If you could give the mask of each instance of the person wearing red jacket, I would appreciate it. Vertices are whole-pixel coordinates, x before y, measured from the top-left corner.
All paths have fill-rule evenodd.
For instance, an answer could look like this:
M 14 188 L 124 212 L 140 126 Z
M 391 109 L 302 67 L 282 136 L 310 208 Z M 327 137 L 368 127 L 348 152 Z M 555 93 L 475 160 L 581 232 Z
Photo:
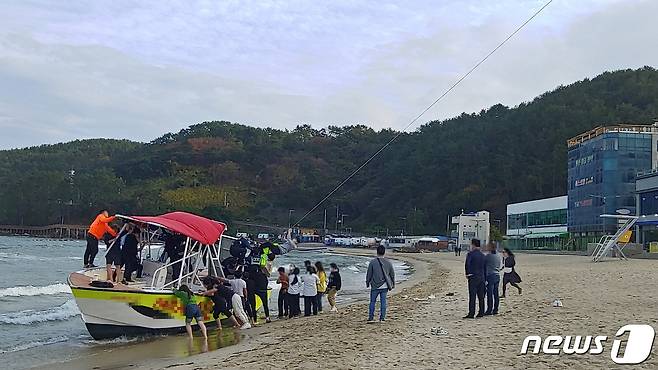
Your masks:
M 93 263 L 98 252 L 98 243 L 103 237 L 105 233 L 109 233 L 113 237 L 117 237 L 117 232 L 108 224 L 115 219 L 115 216 L 109 216 L 109 210 L 103 209 L 96 217 L 89 228 L 86 237 L 87 244 L 84 256 L 84 264 L 85 268 L 96 267 Z

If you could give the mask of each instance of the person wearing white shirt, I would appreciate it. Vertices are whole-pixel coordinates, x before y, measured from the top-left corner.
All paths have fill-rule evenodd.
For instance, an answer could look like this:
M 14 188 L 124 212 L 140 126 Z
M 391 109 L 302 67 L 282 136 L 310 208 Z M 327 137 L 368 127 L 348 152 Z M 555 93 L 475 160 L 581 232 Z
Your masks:
M 304 316 L 310 316 L 312 311 L 314 316 L 318 314 L 317 299 L 317 285 L 319 281 L 319 277 L 315 274 L 315 267 L 311 266 L 307 266 L 307 273 L 301 276 L 302 288 L 301 294 L 304 298 Z
M 300 272 L 299 268 L 293 267 L 289 276 L 288 298 L 289 310 L 289 318 L 295 317 L 301 315 L 300 304 L 300 294 L 302 289 L 302 285 L 301 280 L 299 276 Z

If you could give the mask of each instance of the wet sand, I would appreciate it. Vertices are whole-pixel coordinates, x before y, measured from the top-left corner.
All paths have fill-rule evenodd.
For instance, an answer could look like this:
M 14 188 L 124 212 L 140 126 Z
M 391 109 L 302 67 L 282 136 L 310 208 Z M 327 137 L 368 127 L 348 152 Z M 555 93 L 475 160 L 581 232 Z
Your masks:
M 519 354 L 523 339 L 529 335 L 605 335 L 612 338 L 620 327 L 626 324 L 648 324 L 658 329 L 658 290 L 653 282 L 658 281 L 658 261 L 646 260 L 612 261 L 594 264 L 587 257 L 519 254 L 517 258 L 518 271 L 523 279 L 523 294 L 519 295 L 513 287 L 502 301 L 499 315 L 473 320 L 461 320 L 467 310 L 467 293 L 463 269 L 464 255 L 458 257 L 445 253 L 432 254 L 396 254 L 391 256 L 411 263 L 415 271 L 407 281 L 397 287 L 389 301 L 388 321 L 383 324 L 366 324 L 367 303 L 359 302 L 340 308 L 338 313 L 327 312 L 315 317 L 278 321 L 241 332 L 243 336 L 238 344 L 193 356 L 139 360 L 139 353 L 145 353 L 142 345 L 124 347 L 107 356 L 117 358 L 135 358 L 130 364 L 109 366 L 99 357 L 86 359 L 84 368 L 204 369 L 225 368 L 263 369 L 286 368 L 388 369 L 393 368 L 441 369 L 472 368 L 518 369 L 581 368 L 622 368 L 610 360 L 611 339 L 601 355 L 573 355 Z M 652 354 L 646 362 L 633 368 L 658 369 L 657 350 L 655 344 Z M 553 308 L 551 304 L 555 298 L 561 299 L 565 307 Z M 61 368 L 82 368 L 75 363 L 61 364 Z M 433 327 L 442 329 L 440 335 L 430 334 Z M 184 346 L 185 337 L 174 338 Z M 349 250 L 345 253 L 361 253 L 365 252 Z

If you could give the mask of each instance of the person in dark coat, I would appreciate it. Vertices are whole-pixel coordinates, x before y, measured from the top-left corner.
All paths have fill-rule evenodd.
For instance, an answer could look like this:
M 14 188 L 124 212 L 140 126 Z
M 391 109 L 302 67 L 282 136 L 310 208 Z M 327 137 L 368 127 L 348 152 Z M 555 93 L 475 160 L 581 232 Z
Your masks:
M 122 282 L 124 285 L 128 282 L 133 282 L 132 277 L 133 272 L 137 271 L 139 263 L 138 251 L 139 245 L 139 241 L 138 236 L 141 230 L 133 224 L 129 232 L 125 236 L 121 250 L 121 257 L 122 267 L 125 266 L 125 273 Z
M 512 251 L 507 248 L 504 248 L 503 255 L 503 285 L 501 298 L 504 298 L 506 293 L 506 287 L 508 283 L 518 289 L 519 294 L 523 293 L 522 292 L 522 288 L 517 284 L 522 281 L 519 275 L 515 270 L 515 257 Z
M 485 308 L 484 302 L 485 294 L 485 256 L 480 249 L 480 239 L 472 239 L 471 244 L 471 251 L 467 254 L 465 262 L 465 273 L 468 280 L 469 302 L 469 312 L 463 319 L 470 319 L 477 317 L 483 317 Z M 475 316 L 475 304 L 476 296 L 478 301 L 478 314 Z
M 268 295 L 267 297 L 268 289 L 268 278 L 263 271 L 259 268 L 249 273 L 247 283 L 248 298 L 254 323 L 255 325 L 257 321 L 256 296 L 260 299 L 264 310 L 266 323 L 270 323 L 271 321 L 269 314 Z
M 175 233 L 167 233 L 164 240 L 164 248 L 166 255 L 163 254 L 165 261 L 168 257 L 170 263 L 175 263 L 171 266 L 172 268 L 172 281 L 179 278 L 182 265 L 180 261 L 183 257 L 185 249 L 185 245 L 186 239 L 183 235 Z

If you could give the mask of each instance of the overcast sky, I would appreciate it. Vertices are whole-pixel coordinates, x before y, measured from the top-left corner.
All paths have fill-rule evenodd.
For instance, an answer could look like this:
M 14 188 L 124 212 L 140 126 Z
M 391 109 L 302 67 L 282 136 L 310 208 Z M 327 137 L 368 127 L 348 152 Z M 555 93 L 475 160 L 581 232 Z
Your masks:
M 325 1 L 47 1 L 7 0 L 0 2 L 0 149 L 66 141 L 78 138 L 111 137 L 145 141 L 205 120 L 227 120 L 261 127 L 292 128 L 305 122 L 317 127 L 362 123 L 377 128 L 401 128 L 547 0 Z M 514 106 L 554 87 L 610 70 L 658 65 L 658 39 L 656 35 L 657 0 L 555 0 L 544 12 L 419 122 L 451 117 L 464 111 L 475 112 L 497 103 Z

